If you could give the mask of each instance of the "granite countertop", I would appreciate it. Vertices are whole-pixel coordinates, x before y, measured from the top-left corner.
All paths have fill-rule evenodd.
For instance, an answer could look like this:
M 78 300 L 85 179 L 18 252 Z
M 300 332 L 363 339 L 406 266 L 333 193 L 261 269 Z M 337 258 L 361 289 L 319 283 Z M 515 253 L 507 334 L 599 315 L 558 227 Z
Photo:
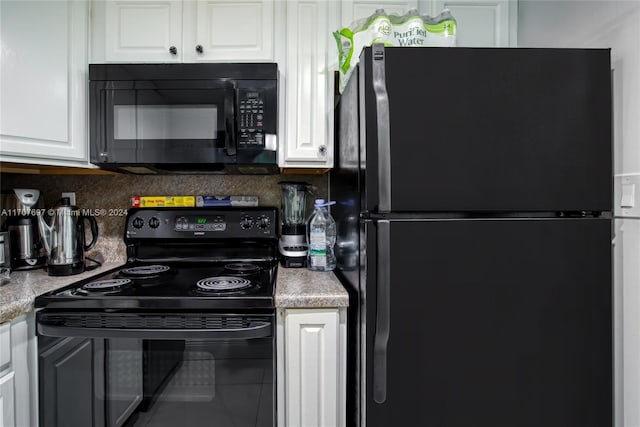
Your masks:
M 348 306 L 348 295 L 346 291 L 332 272 L 315 272 L 304 269 L 286 268 L 279 266 L 275 297 L 276 308 L 301 308 L 344 307 Z M 48 275 L 44 269 L 11 272 L 10 281 L 0 286 L 0 324 L 9 321 L 25 313 L 32 311 L 35 297 L 40 295 L 63 287 L 78 281 L 122 266 L 123 262 L 107 262 L 98 268 L 75 275 L 54 277 Z
M 348 294 L 333 272 L 321 272 L 311 271 L 305 268 L 285 268 L 280 266 L 278 270 L 278 275 L 275 296 L 275 304 L 277 308 L 314 308 L 347 307 L 349 303 Z
M 12 271 L 9 281 L 0 286 L 0 323 L 4 323 L 33 310 L 33 305 L 35 297 L 53 290 L 58 289 L 83 279 L 122 266 L 123 262 L 107 262 L 98 268 L 75 275 L 67 276 L 48 276 L 44 269 L 40 269 L 20 271 Z

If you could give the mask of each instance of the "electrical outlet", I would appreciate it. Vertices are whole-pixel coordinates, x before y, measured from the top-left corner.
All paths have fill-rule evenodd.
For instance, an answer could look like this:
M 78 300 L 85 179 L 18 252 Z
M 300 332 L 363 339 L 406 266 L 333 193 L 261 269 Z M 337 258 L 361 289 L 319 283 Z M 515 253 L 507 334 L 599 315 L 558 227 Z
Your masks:
M 68 197 L 70 200 L 70 204 L 73 206 L 77 205 L 76 204 L 76 196 L 75 192 L 62 192 L 62 196 L 60 197 Z

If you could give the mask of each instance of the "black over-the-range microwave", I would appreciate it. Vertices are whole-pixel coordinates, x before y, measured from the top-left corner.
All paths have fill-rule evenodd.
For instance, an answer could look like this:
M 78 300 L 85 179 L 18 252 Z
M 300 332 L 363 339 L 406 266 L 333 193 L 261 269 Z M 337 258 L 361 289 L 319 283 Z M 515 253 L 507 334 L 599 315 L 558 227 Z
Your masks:
M 277 173 L 278 70 L 275 63 L 209 63 L 203 64 L 89 64 L 90 104 L 90 158 L 92 163 L 106 169 L 134 173 Z

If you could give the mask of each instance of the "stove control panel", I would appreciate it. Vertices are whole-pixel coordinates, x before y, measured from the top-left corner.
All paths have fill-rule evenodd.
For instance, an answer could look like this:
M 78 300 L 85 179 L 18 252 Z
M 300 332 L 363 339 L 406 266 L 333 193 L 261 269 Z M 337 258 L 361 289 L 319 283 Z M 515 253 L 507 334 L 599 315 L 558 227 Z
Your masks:
M 149 208 L 130 209 L 127 218 L 125 239 L 183 239 L 204 237 L 209 238 L 277 238 L 277 211 L 273 208 L 218 208 L 201 208 L 195 209 L 181 208 L 147 209 Z
M 174 230 L 185 232 L 200 231 L 221 232 L 226 231 L 226 224 L 224 215 L 197 215 L 195 216 L 179 216 L 175 218 Z

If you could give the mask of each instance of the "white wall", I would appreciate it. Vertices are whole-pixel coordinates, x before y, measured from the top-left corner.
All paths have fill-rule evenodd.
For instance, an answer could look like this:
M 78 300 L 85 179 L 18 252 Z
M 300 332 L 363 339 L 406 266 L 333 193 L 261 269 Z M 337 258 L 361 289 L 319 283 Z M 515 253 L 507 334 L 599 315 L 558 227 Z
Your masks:
M 555 1 L 545 0 L 523 0 L 519 2 L 518 41 L 520 47 L 592 47 L 612 49 L 613 86 L 614 170 L 616 187 L 614 205 L 616 219 L 614 228 L 615 236 L 614 266 L 615 386 L 615 427 L 640 427 L 640 1 L 572 0 Z M 620 183 L 624 181 L 635 185 L 635 207 L 621 209 Z
M 640 0 L 619 1 L 615 0 L 521 0 L 518 6 L 518 44 L 522 47 L 611 47 L 614 72 L 614 129 L 615 163 L 614 174 L 640 174 Z
M 521 47 L 574 47 L 594 33 L 600 32 L 604 27 L 615 25 L 616 20 L 640 6 L 640 0 L 628 0 L 624 1 L 614 0 L 519 0 L 518 5 L 518 42 Z

